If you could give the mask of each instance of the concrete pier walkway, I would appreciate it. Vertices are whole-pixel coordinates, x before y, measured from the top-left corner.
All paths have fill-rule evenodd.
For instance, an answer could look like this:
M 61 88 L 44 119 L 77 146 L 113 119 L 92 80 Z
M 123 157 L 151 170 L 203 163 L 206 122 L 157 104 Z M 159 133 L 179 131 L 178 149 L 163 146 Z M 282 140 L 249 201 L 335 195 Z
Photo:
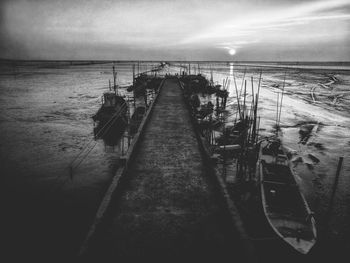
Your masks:
M 135 150 L 135 156 L 129 166 L 123 185 L 114 197 L 108 217 L 99 228 L 85 254 L 84 258 L 92 261 L 107 262 L 115 261 L 122 262 L 222 262 L 243 262 L 242 246 L 233 228 L 222 198 L 219 193 L 218 187 L 206 169 L 202 153 L 200 149 L 191 117 L 183 96 L 178 80 L 167 78 L 164 83 L 139 143 Z

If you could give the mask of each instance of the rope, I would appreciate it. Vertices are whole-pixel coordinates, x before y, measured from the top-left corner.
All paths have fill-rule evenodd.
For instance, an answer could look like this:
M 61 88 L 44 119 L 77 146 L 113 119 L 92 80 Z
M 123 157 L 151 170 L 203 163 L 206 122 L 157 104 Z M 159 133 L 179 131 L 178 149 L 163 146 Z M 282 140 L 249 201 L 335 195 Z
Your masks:
M 95 139 L 91 139 L 79 153 L 71 162 L 69 165 L 70 173 L 71 178 L 72 176 L 73 170 L 77 168 L 85 159 L 88 155 L 93 149 L 96 146 L 97 142 L 95 142 L 92 146 L 91 144 L 94 140 Z M 116 112 L 96 134 L 95 137 L 105 135 L 113 125 L 121 114 L 123 110 L 128 106 L 125 102 L 118 112 Z M 83 152 L 85 154 L 82 156 Z M 77 162 L 78 160 L 78 163 L 74 163 Z
M 95 136 L 99 136 L 100 132 L 101 132 L 105 129 L 104 128 L 108 126 L 113 119 L 114 118 L 118 115 L 120 115 L 121 111 L 125 109 L 126 104 L 124 104 L 120 110 L 111 117 Z M 72 166 L 76 159 L 78 159 L 80 155 L 84 152 L 84 150 L 88 148 L 89 144 L 94 141 L 94 138 L 90 140 L 83 148 L 80 152 L 72 161 L 69 166 Z

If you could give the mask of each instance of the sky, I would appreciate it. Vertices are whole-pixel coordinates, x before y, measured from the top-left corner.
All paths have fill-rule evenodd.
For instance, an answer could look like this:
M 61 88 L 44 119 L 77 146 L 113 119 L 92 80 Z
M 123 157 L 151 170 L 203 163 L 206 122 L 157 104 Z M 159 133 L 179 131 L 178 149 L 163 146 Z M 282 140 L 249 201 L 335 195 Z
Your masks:
M 15 59 L 54 59 L 73 60 L 77 59 L 94 60 L 207 60 L 266 61 L 350 61 L 350 0 L 184 0 L 31 0 L 0 0 L 0 58 Z

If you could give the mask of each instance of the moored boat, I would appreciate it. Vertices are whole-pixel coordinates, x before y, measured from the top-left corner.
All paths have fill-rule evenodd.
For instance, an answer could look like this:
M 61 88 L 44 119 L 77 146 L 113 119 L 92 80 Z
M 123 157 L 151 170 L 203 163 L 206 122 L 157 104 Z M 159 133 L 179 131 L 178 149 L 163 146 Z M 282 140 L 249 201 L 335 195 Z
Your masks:
M 315 244 L 317 237 L 315 221 L 313 215 L 305 199 L 298 186 L 288 158 L 279 140 L 263 141 L 260 147 L 257 169 L 261 194 L 261 199 L 264 213 L 267 220 L 274 232 L 283 240 L 299 252 L 303 254 L 307 254 Z
M 108 122 L 112 117 L 120 111 L 122 111 L 121 113 L 125 115 L 126 111 L 126 106 L 127 106 L 126 102 L 124 98 L 112 92 L 104 92 L 102 96 L 102 103 L 100 108 L 94 116 L 92 117 L 94 121 L 98 121 L 104 123 Z
M 127 119 L 126 115 L 128 106 L 125 100 L 122 96 L 118 94 L 117 90 L 116 79 L 116 74 L 113 66 L 113 71 L 114 83 L 113 87 L 114 91 L 112 91 L 110 86 L 110 91 L 104 92 L 101 98 L 102 102 L 101 106 L 95 115 L 92 116 L 92 118 L 97 125 L 95 125 L 94 134 L 95 132 L 95 137 L 101 137 L 107 133 L 111 128 L 114 130 L 124 130 L 126 125 Z

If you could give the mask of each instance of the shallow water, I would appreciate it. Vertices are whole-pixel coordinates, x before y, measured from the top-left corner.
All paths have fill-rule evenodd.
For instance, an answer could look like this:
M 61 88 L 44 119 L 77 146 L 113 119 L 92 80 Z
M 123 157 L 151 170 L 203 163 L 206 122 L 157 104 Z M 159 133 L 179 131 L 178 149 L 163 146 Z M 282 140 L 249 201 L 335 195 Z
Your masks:
M 83 62 L 15 62 L 1 61 L 0 69 L 0 155 L 3 192 L 10 199 L 6 200 L 8 211 L 6 219 L 10 222 L 8 245 L 27 244 L 24 250 L 31 256 L 44 259 L 59 251 L 62 258 L 68 257 L 75 253 L 89 226 L 100 201 L 117 166 L 116 161 L 121 150 L 120 146 L 111 147 L 105 146 L 102 140 L 98 140 L 93 150 L 75 171 L 70 180 L 68 166 L 81 149 L 93 138 L 93 123 L 91 117 L 99 108 L 101 94 L 108 89 L 108 79 L 112 79 L 112 63 L 106 62 L 93 63 Z M 345 158 L 336 195 L 330 224 L 333 239 L 346 245 L 350 244 L 350 88 L 350 69 L 348 65 L 301 65 L 242 65 L 235 63 L 200 63 L 200 72 L 209 77 L 212 70 L 214 80 L 220 83 L 227 77 L 231 80 L 228 109 L 232 109 L 230 123 L 234 121 L 236 105 L 234 76 L 239 90 L 244 76 L 247 81 L 247 93 L 251 95 L 251 76 L 256 92 L 260 70 L 262 75 L 259 105 L 261 136 L 269 136 L 273 134 L 276 121 L 276 107 L 277 93 L 282 91 L 284 77 L 286 83 L 280 122 L 283 143 L 303 162 L 295 162 L 295 167 L 301 188 L 318 218 L 323 218 L 327 210 L 338 159 L 341 155 Z M 116 63 L 119 84 L 129 86 L 132 82 L 132 62 Z M 319 124 L 307 141 L 300 139 L 300 128 L 310 124 Z M 188 64 L 172 63 L 165 71 L 171 73 L 180 73 L 180 69 Z M 137 71 L 149 70 L 155 63 L 145 63 L 135 67 Z M 192 64 L 192 73 L 199 72 L 197 64 Z M 320 162 L 315 162 L 309 154 L 317 158 Z M 247 102 L 251 102 L 251 96 L 247 95 Z M 48 253 L 41 253 L 44 248 Z

